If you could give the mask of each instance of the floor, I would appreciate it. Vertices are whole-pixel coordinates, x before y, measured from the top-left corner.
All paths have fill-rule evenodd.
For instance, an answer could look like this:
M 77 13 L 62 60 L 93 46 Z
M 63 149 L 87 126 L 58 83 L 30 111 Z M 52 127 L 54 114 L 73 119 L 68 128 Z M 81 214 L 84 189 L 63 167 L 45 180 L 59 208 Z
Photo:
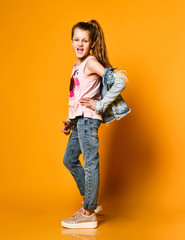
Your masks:
M 31 240 L 40 240 L 79 239 L 83 240 L 87 239 L 92 240 L 114 239 L 141 240 L 185 240 L 185 213 L 182 211 L 167 211 L 163 209 L 157 209 L 146 206 L 138 209 L 123 209 L 117 212 L 113 210 L 112 212 L 105 208 L 104 214 L 99 216 L 98 217 L 99 226 L 95 229 L 69 229 L 65 228 L 60 225 L 62 218 L 71 217 L 73 213 L 77 210 L 75 205 L 65 203 L 59 206 L 59 204 L 42 204 L 44 205 L 16 202 L 9 204 L 4 202 L 1 206 L 1 231 L 2 239 Z

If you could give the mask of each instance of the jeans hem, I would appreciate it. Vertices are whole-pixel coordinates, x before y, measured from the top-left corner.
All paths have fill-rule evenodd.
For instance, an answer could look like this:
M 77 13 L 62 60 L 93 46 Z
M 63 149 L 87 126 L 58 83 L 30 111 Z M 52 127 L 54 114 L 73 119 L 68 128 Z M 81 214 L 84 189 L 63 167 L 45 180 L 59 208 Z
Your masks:
M 92 209 L 93 209 L 93 210 L 97 208 L 97 204 L 95 205 L 84 204 L 84 208 L 89 210 Z

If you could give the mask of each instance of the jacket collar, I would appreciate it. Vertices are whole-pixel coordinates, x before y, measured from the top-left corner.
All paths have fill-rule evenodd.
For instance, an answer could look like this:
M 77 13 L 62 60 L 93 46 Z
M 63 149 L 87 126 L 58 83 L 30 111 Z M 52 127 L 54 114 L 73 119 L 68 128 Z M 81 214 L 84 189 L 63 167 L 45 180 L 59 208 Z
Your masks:
M 114 70 L 118 68 L 119 67 L 112 68 L 114 67 L 110 68 L 105 68 L 105 70 L 103 76 L 104 77 L 106 77 L 111 70 Z
M 103 74 L 104 83 L 108 82 L 107 81 L 107 79 L 106 79 L 108 75 L 110 72 L 111 71 L 117 69 L 118 67 L 113 68 L 113 67 L 109 68 L 105 68 L 105 70 Z

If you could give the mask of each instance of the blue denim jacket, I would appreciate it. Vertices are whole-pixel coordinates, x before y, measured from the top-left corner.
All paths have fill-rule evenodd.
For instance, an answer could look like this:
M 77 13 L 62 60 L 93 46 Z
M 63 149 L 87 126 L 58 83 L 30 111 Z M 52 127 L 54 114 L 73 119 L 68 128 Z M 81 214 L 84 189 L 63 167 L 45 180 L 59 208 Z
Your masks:
M 114 73 L 113 70 L 117 69 L 119 67 L 114 67 L 116 68 L 105 68 L 105 71 L 102 78 L 101 89 L 101 100 L 95 100 L 95 111 L 98 113 L 102 112 L 103 123 L 107 123 L 112 121 L 116 119 L 118 120 L 125 116 L 126 115 L 131 112 L 124 100 L 120 94 L 124 89 L 126 86 L 123 80 L 127 80 L 126 76 L 119 71 Z

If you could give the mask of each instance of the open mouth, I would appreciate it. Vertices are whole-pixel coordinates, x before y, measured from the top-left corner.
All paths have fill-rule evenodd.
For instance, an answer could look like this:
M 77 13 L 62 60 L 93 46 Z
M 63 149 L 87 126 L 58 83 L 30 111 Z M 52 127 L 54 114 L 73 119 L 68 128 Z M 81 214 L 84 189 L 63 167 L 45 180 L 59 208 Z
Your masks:
M 80 53 L 81 53 L 85 50 L 82 48 L 77 48 L 77 52 Z

